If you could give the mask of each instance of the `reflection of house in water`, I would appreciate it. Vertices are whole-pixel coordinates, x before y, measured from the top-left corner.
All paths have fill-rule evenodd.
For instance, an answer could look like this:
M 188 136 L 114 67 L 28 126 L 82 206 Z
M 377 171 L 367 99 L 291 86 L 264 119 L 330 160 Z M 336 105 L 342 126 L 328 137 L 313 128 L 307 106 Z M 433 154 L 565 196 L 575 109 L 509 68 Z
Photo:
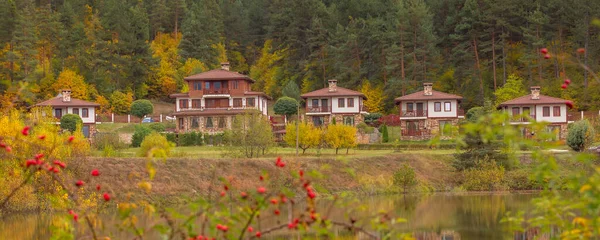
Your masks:
M 539 240 L 546 240 L 551 239 L 554 237 L 559 236 L 559 231 L 556 229 L 550 229 L 553 230 L 549 233 L 542 233 L 540 229 L 538 228 L 530 228 L 526 230 L 528 231 L 522 232 L 515 232 L 514 235 L 513 239 L 516 240 L 534 240 L 532 239 Z
M 413 234 L 414 238 L 418 240 L 460 240 L 461 238 L 459 233 L 451 230 L 444 230 L 446 231 L 441 231 L 441 233 L 433 232 L 418 232 Z

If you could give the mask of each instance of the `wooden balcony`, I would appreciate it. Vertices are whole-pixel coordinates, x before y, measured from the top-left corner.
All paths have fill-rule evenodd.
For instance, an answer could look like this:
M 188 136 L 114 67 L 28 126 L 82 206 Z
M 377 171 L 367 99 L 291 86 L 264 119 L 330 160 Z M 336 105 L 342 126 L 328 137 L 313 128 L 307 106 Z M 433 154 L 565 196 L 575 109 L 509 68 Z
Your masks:
M 457 115 L 460 116 L 465 116 L 465 112 L 464 109 L 458 109 L 457 111 Z
M 401 133 L 402 136 L 427 136 L 431 135 L 429 130 L 417 130 L 404 129 Z
M 228 95 L 230 94 L 230 90 L 228 89 L 220 89 L 216 90 L 212 89 L 204 89 L 203 91 L 203 95 Z
M 511 116 L 510 122 L 513 123 L 524 123 L 528 122 L 533 121 L 536 119 L 536 115 L 534 114 L 530 114 L 529 116 L 522 114 L 521 115 Z
M 427 109 L 423 110 L 413 110 L 411 111 L 407 110 L 403 110 L 401 114 L 401 117 L 427 117 Z
M 307 106 L 306 109 L 306 113 L 331 113 L 331 106 Z

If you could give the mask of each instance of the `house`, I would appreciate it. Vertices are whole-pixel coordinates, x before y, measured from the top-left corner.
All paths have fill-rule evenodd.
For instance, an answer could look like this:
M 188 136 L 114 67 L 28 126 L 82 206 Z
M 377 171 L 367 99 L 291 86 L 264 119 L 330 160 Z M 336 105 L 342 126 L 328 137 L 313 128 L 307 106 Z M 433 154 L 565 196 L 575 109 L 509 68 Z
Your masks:
M 56 119 L 60 120 L 63 115 L 70 114 L 75 114 L 80 116 L 83 122 L 82 131 L 85 137 L 88 138 L 93 135 L 95 131 L 96 119 L 96 108 L 100 106 L 99 104 L 78 99 L 71 98 L 71 89 L 64 89 L 58 96 L 37 104 L 35 106 L 44 107 L 52 107 L 52 114 Z
M 221 69 L 216 69 L 183 78 L 189 86 L 189 92 L 185 93 L 181 93 L 171 94 L 170 97 L 176 99 L 175 113 L 177 120 L 177 131 L 182 132 L 199 131 L 207 133 L 218 133 L 231 128 L 234 117 L 249 110 L 257 110 L 265 116 L 268 114 L 268 100 L 272 99 L 263 92 L 252 91 L 251 85 L 256 81 L 247 76 L 236 72 L 229 71 L 229 63 L 221 63 Z
M 424 90 L 403 96 L 395 99 L 395 104 L 399 106 L 401 133 L 401 140 L 424 140 L 436 135 L 442 135 L 447 134 L 447 131 L 440 131 L 449 125 L 454 126 L 458 126 L 459 120 L 464 118 L 464 110 L 460 108 L 462 97 L 457 95 L 437 91 L 433 90 L 433 83 L 423 83 Z
M 567 127 L 568 123 L 567 118 L 567 100 L 541 95 L 539 86 L 533 86 L 530 88 L 531 94 L 520 97 L 501 103 L 498 108 L 502 109 L 511 116 L 510 123 L 513 125 L 517 125 L 522 126 L 521 131 L 524 136 L 532 136 L 536 134 L 524 126 L 531 123 L 531 121 L 544 122 L 548 122 L 547 130 L 556 134 L 557 139 L 566 139 L 567 133 Z
M 332 79 L 328 81 L 328 88 L 324 88 L 301 95 L 301 97 L 306 101 L 305 118 L 316 126 L 324 126 L 330 123 L 335 119 L 336 123 L 354 126 L 364 121 L 363 114 L 368 114 L 364 108 L 363 103 L 366 99 L 365 95 L 359 92 L 337 86 L 337 80 Z

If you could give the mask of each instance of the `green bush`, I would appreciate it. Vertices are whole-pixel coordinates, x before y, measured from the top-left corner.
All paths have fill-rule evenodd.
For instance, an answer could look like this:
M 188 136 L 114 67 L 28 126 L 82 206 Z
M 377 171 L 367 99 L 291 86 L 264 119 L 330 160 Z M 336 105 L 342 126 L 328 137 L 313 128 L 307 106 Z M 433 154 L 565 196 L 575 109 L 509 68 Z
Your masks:
M 169 157 L 171 152 L 171 148 L 173 147 L 173 143 L 168 142 L 165 136 L 158 133 L 154 132 L 145 137 L 142 143 L 138 152 L 138 156 L 143 157 L 145 156 L 150 157 L 163 157 L 161 158 Z
M 135 128 L 134 133 L 132 137 L 132 147 L 140 147 L 141 144 L 145 137 L 149 135 L 153 132 L 152 129 L 145 125 L 136 125 Z
M 142 118 L 147 115 L 152 113 L 153 111 L 153 107 L 152 103 L 148 100 L 135 100 L 131 105 L 131 115 L 135 116 L 141 119 Z
M 567 141 L 567 145 L 575 151 L 583 151 L 587 149 L 593 143 L 595 136 L 594 128 L 592 126 L 589 121 L 584 119 L 576 122 L 571 125 L 568 130 Z
M 102 150 L 109 146 L 113 149 L 116 150 L 125 148 L 128 146 L 123 142 L 122 142 L 118 134 L 119 133 L 96 133 L 93 137 L 93 147 L 99 150 Z
M 394 173 L 393 178 L 393 182 L 395 186 L 400 187 L 403 191 L 403 193 L 405 193 L 412 189 L 418 183 L 414 169 L 407 164 L 405 163 Z
M 468 191 L 487 191 L 506 190 L 507 186 L 504 184 L 505 174 L 505 170 L 503 166 L 498 166 L 495 162 L 491 161 L 484 162 L 476 168 L 471 168 L 463 171 L 463 178 L 464 176 L 462 187 Z
M 83 124 L 82 120 L 80 116 L 75 114 L 66 114 L 62 116 L 60 120 L 60 128 L 63 129 L 73 132 L 77 129 L 77 125 L 79 124 L 81 125 Z
M 501 141 L 496 141 L 484 142 L 480 135 L 469 134 L 465 136 L 463 140 L 467 145 L 462 148 L 462 152 L 454 154 L 455 159 L 452 163 L 453 167 L 458 170 L 461 171 L 472 168 L 479 167 L 479 165 L 489 161 L 493 161 L 506 168 L 513 167 L 509 160 L 508 154 L 501 151 L 503 144 Z
M 166 129 L 165 125 L 162 123 L 149 123 L 151 124 L 147 124 L 149 128 L 151 128 L 153 131 L 158 132 L 164 132 Z
M 276 102 L 273 107 L 273 109 L 275 113 L 280 115 L 284 115 L 288 117 L 294 114 L 296 114 L 298 109 L 299 105 L 298 101 L 293 98 L 289 97 L 280 97 Z
M 362 122 L 358 124 L 357 123 L 356 128 L 357 128 L 359 132 L 369 134 L 374 132 L 374 127 L 368 126 L 366 123 Z
M 179 138 L 180 140 L 179 142 L 181 146 L 191 146 L 195 145 L 195 132 L 186 132 L 188 133 L 183 133 L 179 134 Z
M 175 133 L 166 133 L 164 134 L 163 134 L 169 142 L 175 143 L 177 147 L 178 145 L 179 147 L 179 144 L 177 140 L 177 137 Z
M 543 188 L 543 184 L 530 177 L 534 175 L 532 171 L 528 169 L 517 169 L 512 171 L 507 171 L 505 174 L 505 179 L 508 186 L 511 190 L 537 190 Z
M 373 113 L 365 115 L 364 120 L 364 122 L 368 124 L 373 125 L 377 124 L 379 119 L 383 116 L 381 113 Z
M 203 144 L 203 134 L 200 132 L 198 132 L 195 139 L 195 145 L 198 146 L 202 146 Z
M 433 146 L 427 142 L 421 142 L 413 141 L 415 142 L 396 141 L 398 142 L 383 144 L 359 144 L 356 149 L 363 150 L 394 150 L 405 149 L 410 150 L 429 149 L 433 148 L 438 149 L 456 149 L 456 142 L 449 142 L 443 141 Z
M 385 143 L 389 142 L 389 138 L 388 129 L 386 125 L 382 125 L 381 129 L 382 135 L 382 142 Z

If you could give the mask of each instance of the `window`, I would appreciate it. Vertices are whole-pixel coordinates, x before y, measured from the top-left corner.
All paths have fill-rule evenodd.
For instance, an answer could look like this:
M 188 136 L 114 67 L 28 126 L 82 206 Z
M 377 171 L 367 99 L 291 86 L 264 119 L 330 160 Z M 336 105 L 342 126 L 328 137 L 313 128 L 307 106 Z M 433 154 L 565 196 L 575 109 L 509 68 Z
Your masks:
M 194 117 L 190 120 L 192 120 L 191 127 L 192 128 L 194 129 L 199 128 L 199 119 L 197 117 Z
M 324 117 L 322 116 L 313 116 L 312 121 L 313 119 L 313 125 L 319 127 L 319 126 L 323 126 L 324 124 Z
M 81 110 L 82 112 L 81 117 L 84 118 L 88 118 L 89 116 L 88 108 L 82 108 Z
M 255 98 L 248 98 L 246 99 L 247 103 L 247 106 L 251 107 L 255 107 Z
M 561 114 L 560 107 L 558 106 L 554 106 L 553 109 L 553 116 L 557 117 L 561 116 Z
M 354 116 L 344 116 L 343 119 L 343 124 L 345 125 L 354 126 Z
M 518 107 L 513 107 L 512 110 L 512 115 L 515 116 L 520 115 L 520 108 Z
M 414 110 L 414 106 L 413 103 L 408 103 L 406 104 L 407 110 L 407 112 L 412 112 Z
M 225 118 L 223 117 L 219 117 L 218 122 L 218 128 L 225 128 Z
M 210 82 L 205 82 L 205 90 L 209 90 L 210 88 Z
M 207 117 L 206 120 L 206 128 L 212 128 L 213 126 L 213 121 L 212 117 Z
M 451 132 L 451 121 L 439 121 L 439 132 L 442 136 L 445 135 L 449 135 Z
M 451 102 L 444 102 L 444 111 L 446 112 L 450 112 L 451 110 Z
M 202 90 L 202 82 L 198 81 L 194 82 L 193 87 L 194 85 L 194 90 Z
M 434 111 L 437 112 L 441 112 L 441 102 L 435 102 L 434 105 Z
M 179 118 L 179 129 L 181 130 L 185 129 L 183 127 L 184 123 L 184 119 L 183 118 Z
M 79 108 L 73 108 L 72 112 L 74 113 L 72 114 L 79 115 Z
M 551 133 L 555 136 L 553 136 L 553 140 L 556 141 L 560 139 L 560 126 L 552 125 L 550 125 L 546 127 L 546 131 L 549 133 Z
M 238 89 L 239 80 L 236 80 L 232 81 L 232 88 L 234 89 Z
M 312 106 L 314 107 L 318 107 L 319 105 L 319 100 L 317 99 L 312 99 Z
M 549 117 L 550 115 L 550 107 L 546 106 L 547 107 L 543 107 L 543 117 Z
M 338 98 L 338 107 L 340 108 L 344 108 L 345 106 L 345 102 L 344 100 L 346 99 L 342 98 Z
M 221 86 L 221 82 L 214 82 L 213 85 L 214 90 L 220 90 Z
M 54 109 L 54 117 L 58 118 L 59 120 L 62 116 L 62 109 Z
M 201 99 L 195 99 L 191 100 L 192 102 L 192 108 L 200 108 L 201 106 Z
M 347 98 L 347 107 L 352 108 L 354 107 L 354 98 Z
M 82 131 L 85 138 L 89 138 L 90 136 L 90 130 L 89 125 L 86 125 L 82 126 Z
M 242 107 L 242 99 L 240 98 L 234 98 L 233 101 L 233 107 Z
M 188 107 L 188 99 L 181 99 L 179 103 L 180 107 L 179 105 L 180 109 L 187 109 Z

